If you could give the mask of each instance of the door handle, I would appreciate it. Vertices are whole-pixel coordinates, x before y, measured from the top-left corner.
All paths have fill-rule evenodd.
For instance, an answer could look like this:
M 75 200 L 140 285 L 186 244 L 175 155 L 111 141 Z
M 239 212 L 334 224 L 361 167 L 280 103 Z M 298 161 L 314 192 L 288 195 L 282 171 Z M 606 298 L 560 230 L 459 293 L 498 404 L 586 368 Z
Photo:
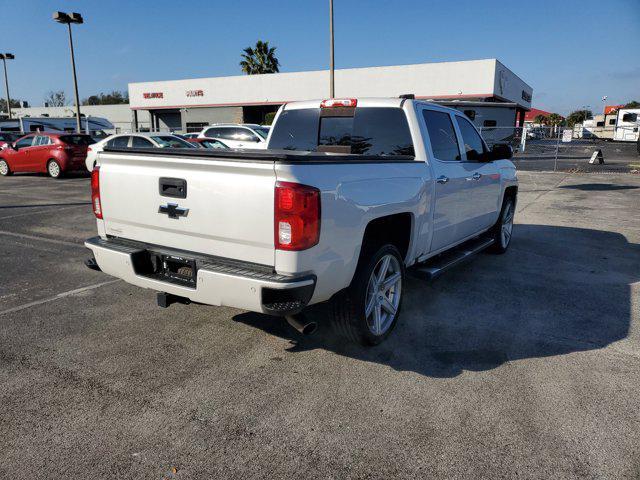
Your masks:
M 446 184 L 449 180 L 449 178 L 443 175 L 440 175 L 436 180 L 437 183 L 442 184 Z
M 472 177 L 475 180 L 479 180 L 482 176 L 483 175 L 477 172 L 473 174 Z

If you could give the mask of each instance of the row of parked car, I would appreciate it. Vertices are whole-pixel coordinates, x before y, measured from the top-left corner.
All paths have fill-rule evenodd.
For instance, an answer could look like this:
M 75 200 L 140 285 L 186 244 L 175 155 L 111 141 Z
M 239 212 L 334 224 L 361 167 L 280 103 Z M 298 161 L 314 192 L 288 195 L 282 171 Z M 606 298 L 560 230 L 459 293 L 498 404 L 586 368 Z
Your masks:
M 268 135 L 268 127 L 251 124 L 221 124 L 205 127 L 201 132 L 184 134 L 153 132 L 140 132 L 115 134 L 102 139 L 96 139 L 87 134 L 81 134 L 54 132 L 36 132 L 25 135 L 12 132 L 0 132 L 0 175 L 6 176 L 16 172 L 48 173 L 52 178 L 60 178 L 65 172 L 84 169 L 93 170 L 99 155 L 106 147 L 125 148 L 200 148 L 215 149 L 238 148 L 266 148 L 266 139 Z

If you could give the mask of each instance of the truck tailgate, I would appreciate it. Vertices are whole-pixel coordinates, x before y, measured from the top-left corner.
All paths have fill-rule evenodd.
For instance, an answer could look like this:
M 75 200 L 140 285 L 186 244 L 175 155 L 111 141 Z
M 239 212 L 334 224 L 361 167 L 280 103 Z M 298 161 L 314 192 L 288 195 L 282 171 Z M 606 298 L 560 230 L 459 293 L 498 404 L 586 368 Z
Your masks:
M 107 235 L 149 243 L 155 245 L 267 265 L 274 265 L 274 244 L 273 221 L 275 174 L 273 161 L 264 160 L 218 159 L 171 155 L 102 152 L 100 156 L 100 192 L 105 231 Z M 184 195 L 171 186 L 187 186 Z

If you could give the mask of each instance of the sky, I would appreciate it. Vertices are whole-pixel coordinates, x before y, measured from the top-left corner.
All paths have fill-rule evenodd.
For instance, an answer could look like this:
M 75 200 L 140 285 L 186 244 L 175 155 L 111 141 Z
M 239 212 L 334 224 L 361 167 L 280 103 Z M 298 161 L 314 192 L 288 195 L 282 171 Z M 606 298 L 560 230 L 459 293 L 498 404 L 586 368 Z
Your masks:
M 73 26 L 80 97 L 127 88 L 129 82 L 220 76 L 241 74 L 239 63 L 241 50 L 261 39 L 276 45 L 282 72 L 328 69 L 328 0 L 230 0 L 83 0 L 79 1 L 33 0 L 0 0 L 3 17 L 0 50 L 17 55 L 8 65 L 11 96 L 39 107 L 48 91 L 64 90 L 70 100 L 73 92 L 66 27 L 50 19 L 54 10 L 81 12 L 86 24 Z M 587 105 L 595 112 L 601 112 L 604 104 L 617 104 L 640 98 L 640 0 L 530 0 L 525 2 L 510 0 L 334 0 L 336 68 L 343 68 L 496 58 L 533 87 L 533 107 L 564 114 Z

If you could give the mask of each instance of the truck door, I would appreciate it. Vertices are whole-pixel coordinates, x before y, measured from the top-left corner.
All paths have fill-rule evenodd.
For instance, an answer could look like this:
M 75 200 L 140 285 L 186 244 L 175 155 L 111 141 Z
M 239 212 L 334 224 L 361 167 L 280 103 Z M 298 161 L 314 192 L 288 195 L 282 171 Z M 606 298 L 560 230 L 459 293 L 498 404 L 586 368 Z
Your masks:
M 468 225 L 471 210 L 470 205 L 473 198 L 473 182 L 466 179 L 474 174 L 463 159 L 459 144 L 457 133 L 451 115 L 448 111 L 425 108 L 421 111 L 427 128 L 429 141 L 426 147 L 431 149 L 430 158 L 435 178 L 435 197 L 433 217 L 433 234 L 430 251 L 437 251 L 467 236 L 467 231 L 460 227 Z
M 468 213 L 465 224 L 459 227 L 465 231 L 467 236 L 476 233 L 493 225 L 497 221 L 500 195 L 500 174 L 495 163 L 486 161 L 487 148 L 480 135 L 468 119 L 460 115 L 454 115 L 460 136 L 460 142 L 463 147 L 463 162 L 467 173 L 466 182 L 470 183 L 472 197 L 471 201 L 467 206 Z

